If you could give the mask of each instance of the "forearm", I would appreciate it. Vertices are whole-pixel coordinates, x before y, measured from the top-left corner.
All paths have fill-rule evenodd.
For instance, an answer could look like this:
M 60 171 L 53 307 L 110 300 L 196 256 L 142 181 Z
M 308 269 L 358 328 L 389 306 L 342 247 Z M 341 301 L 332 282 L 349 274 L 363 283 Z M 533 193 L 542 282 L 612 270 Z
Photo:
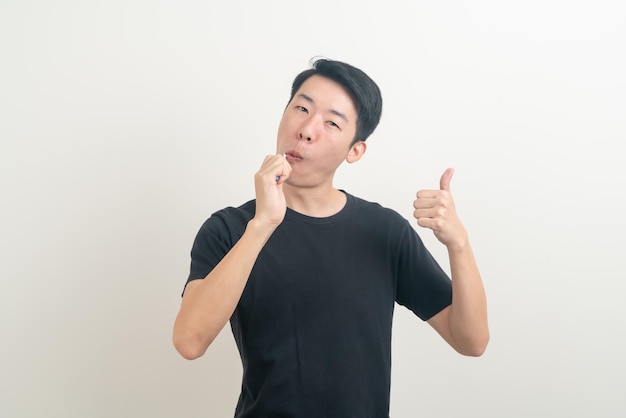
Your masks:
M 486 296 L 478 268 L 468 241 L 463 245 L 452 248 L 448 248 L 452 280 L 452 305 L 450 309 L 449 320 L 450 330 L 457 350 L 469 355 L 480 355 L 485 349 L 489 339 Z
M 248 224 L 245 232 L 236 244 L 204 280 L 193 281 L 188 284 L 174 325 L 173 342 L 178 352 L 187 359 L 192 359 L 202 356 L 206 350 L 226 324 L 232 315 L 239 301 L 258 255 L 272 233 L 274 229 L 260 226 L 253 219 Z

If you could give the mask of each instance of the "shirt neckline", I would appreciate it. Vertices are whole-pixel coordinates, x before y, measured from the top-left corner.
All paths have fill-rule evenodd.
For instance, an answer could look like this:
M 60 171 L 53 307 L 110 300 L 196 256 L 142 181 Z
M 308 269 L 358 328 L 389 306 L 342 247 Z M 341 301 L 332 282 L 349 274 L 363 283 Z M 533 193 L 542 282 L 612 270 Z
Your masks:
M 346 198 L 346 203 L 340 211 L 328 217 L 314 217 L 302 214 L 292 209 L 287 208 L 285 220 L 290 222 L 302 224 L 314 225 L 318 226 L 323 225 L 330 225 L 339 222 L 349 215 L 354 205 L 354 197 L 345 191 L 340 189 L 341 192 L 345 194 Z

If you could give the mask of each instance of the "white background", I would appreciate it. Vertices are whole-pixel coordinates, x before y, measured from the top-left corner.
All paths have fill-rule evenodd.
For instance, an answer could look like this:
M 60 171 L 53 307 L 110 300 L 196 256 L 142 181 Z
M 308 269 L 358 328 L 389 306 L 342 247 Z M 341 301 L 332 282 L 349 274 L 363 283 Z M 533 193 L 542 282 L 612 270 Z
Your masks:
M 187 272 L 192 241 L 201 223 L 215 210 L 253 198 L 252 176 L 266 154 L 273 153 L 277 126 L 294 76 L 319 55 L 348 62 L 365 70 L 381 87 L 385 103 L 383 118 L 362 161 L 339 169 L 336 186 L 411 216 L 413 195 L 418 189 L 437 187 L 440 174 L 449 166 L 456 168 L 451 190 L 470 235 L 488 293 L 492 340 L 483 358 L 464 358 L 452 351 L 430 328 L 399 306 L 393 334 L 392 417 L 623 417 L 626 380 L 623 295 L 626 288 L 625 155 L 622 148 L 626 139 L 626 8 L 621 1 L 329 1 L 86 1 L 0 0 L 0 417 L 232 417 L 242 372 L 230 329 L 225 329 L 201 360 L 184 361 L 171 345 L 171 331 Z M 418 230 L 425 242 L 447 269 L 447 254 L 428 230 Z

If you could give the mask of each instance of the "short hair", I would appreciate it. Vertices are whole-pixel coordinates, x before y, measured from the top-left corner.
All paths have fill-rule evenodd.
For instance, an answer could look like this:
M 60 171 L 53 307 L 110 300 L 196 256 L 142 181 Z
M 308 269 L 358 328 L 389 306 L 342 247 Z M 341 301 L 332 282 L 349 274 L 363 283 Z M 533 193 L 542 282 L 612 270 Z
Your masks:
M 382 112 L 382 96 L 379 87 L 368 75 L 358 68 L 343 62 L 326 59 L 318 59 L 312 63 L 312 68 L 305 70 L 296 76 L 292 85 L 290 102 L 304 82 L 313 75 L 318 75 L 329 79 L 341 85 L 350 95 L 355 105 L 357 112 L 356 133 L 351 145 L 359 141 L 365 141 L 372 133 L 379 123 Z

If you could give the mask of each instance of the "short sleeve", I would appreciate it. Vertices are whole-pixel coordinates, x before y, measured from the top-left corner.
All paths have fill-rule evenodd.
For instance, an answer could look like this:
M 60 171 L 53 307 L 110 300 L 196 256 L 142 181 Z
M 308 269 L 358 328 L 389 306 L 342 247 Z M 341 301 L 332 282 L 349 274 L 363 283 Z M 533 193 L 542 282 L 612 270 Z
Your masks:
M 423 320 L 427 320 L 451 304 L 452 300 L 452 291 L 451 280 L 424 245 L 416 231 L 415 231 L 407 221 L 404 229 L 398 262 L 398 277 L 396 293 L 396 300 L 399 304 L 408 308 Z
M 199 279 L 204 279 L 215 267 L 237 242 L 245 230 L 247 223 L 252 215 L 244 210 L 248 206 L 243 206 L 239 208 L 227 208 L 215 213 L 203 223 L 195 237 L 191 251 L 190 271 L 185 285 L 191 281 Z

